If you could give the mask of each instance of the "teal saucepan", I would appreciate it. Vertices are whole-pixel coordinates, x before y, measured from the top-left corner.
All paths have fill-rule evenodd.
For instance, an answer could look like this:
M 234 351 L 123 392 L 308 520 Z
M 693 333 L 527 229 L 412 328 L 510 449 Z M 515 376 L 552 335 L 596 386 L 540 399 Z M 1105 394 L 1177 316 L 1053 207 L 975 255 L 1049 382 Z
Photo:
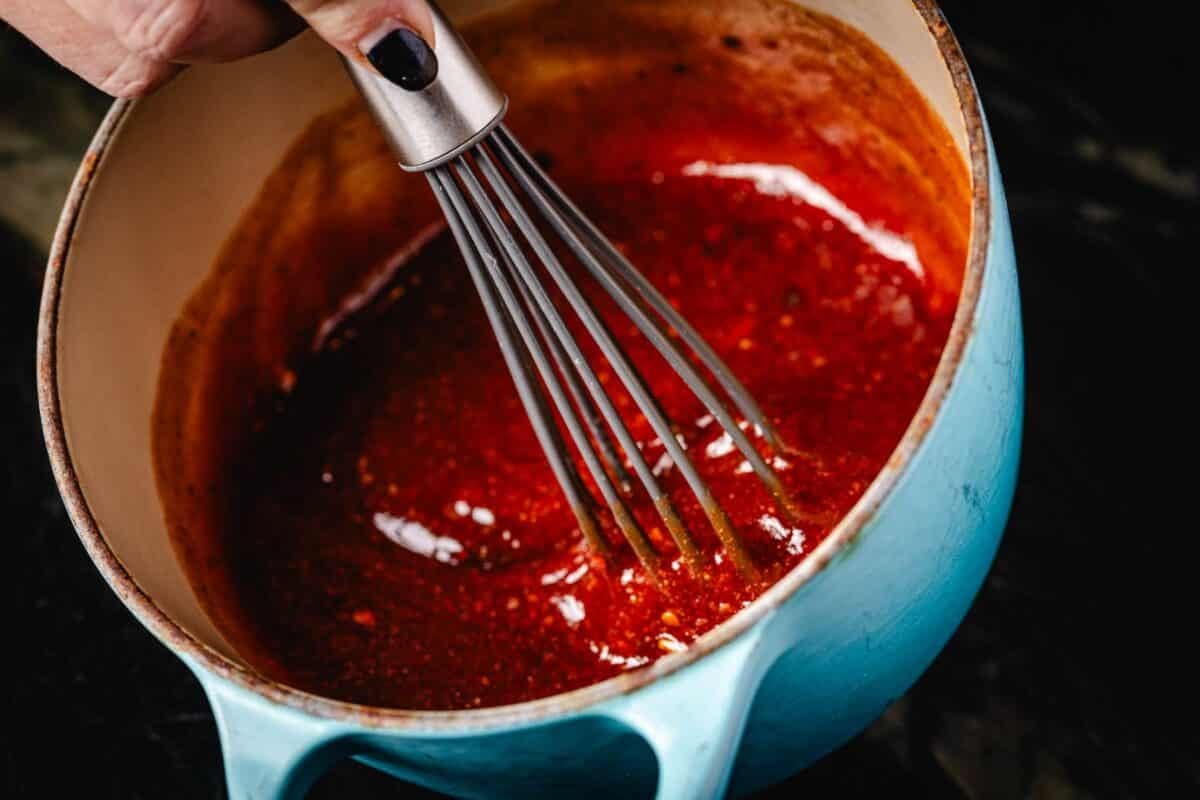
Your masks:
M 949 638 L 980 586 L 999 542 L 1014 489 L 1022 423 L 1023 361 L 1016 272 L 1003 191 L 979 100 L 956 41 L 929 0 L 811 0 L 806 4 L 858 27 L 890 54 L 926 96 L 953 135 L 972 179 L 972 231 L 960 302 L 952 332 L 927 395 L 891 460 L 851 511 L 811 556 L 753 604 L 682 652 L 598 685 L 514 706 L 455 712 L 410 712 L 362 707 L 313 696 L 260 677 L 246 666 L 201 610 L 167 537 L 151 460 L 150 423 L 163 345 L 185 301 L 213 264 L 219 248 L 287 146 L 314 117 L 354 93 L 331 51 L 309 37 L 245 63 L 194 69 L 148 100 L 116 103 L 94 141 L 72 189 L 54 245 L 41 312 L 38 365 L 42 414 L 54 472 L 74 525 L 99 570 L 130 610 L 196 673 L 215 709 L 232 797 L 238 799 L 295 797 L 333 759 L 351 756 L 413 782 L 465 797 L 624 795 L 657 791 L 659 798 L 701 798 L 749 792 L 793 773 L 859 732 L 912 684 Z M 494 3 L 446 2 L 447 11 L 460 20 Z

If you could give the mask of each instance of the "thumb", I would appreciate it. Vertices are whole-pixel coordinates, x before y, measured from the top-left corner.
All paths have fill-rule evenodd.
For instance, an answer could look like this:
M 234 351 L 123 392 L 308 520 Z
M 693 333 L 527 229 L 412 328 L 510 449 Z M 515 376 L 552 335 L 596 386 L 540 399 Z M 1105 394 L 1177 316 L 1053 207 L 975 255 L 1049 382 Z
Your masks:
M 288 0 L 293 10 L 303 17 L 314 31 L 348 58 L 358 62 L 367 61 L 382 75 L 403 88 L 415 91 L 423 88 L 433 81 L 437 74 L 437 59 L 433 52 L 434 32 L 432 13 L 424 0 Z

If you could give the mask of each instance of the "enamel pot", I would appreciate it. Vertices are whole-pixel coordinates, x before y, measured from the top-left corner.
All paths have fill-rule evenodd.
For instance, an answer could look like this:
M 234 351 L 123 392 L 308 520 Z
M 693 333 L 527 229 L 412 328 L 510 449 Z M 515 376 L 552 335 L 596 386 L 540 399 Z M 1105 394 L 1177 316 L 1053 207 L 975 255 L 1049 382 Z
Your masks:
M 331 52 L 309 36 L 247 62 L 190 70 L 149 100 L 115 103 L 94 140 L 72 189 L 53 247 L 41 309 L 38 363 L 41 410 L 54 473 L 74 525 L 101 573 L 134 615 L 195 672 L 214 707 L 233 799 L 297 797 L 331 760 L 351 756 L 413 782 L 468 798 L 656 794 L 660 798 L 702 798 L 749 792 L 795 772 L 862 730 L 913 683 L 950 637 L 977 592 L 995 553 L 1013 495 L 1022 424 L 1023 362 L 1016 271 L 1003 190 L 976 90 L 954 37 L 929 0 L 809 0 L 808 5 L 864 31 L 904 69 L 951 131 L 972 179 L 972 231 L 959 308 L 935 378 L 895 453 L 855 506 L 811 556 L 747 608 L 681 653 L 593 686 L 527 703 L 469 711 L 411 712 L 365 707 L 317 697 L 263 678 L 247 667 L 203 613 L 171 546 L 158 500 L 151 457 L 150 424 L 161 355 L 171 325 L 270 170 L 309 121 L 354 91 Z M 454 18 L 476 13 L 489 3 L 445 3 Z

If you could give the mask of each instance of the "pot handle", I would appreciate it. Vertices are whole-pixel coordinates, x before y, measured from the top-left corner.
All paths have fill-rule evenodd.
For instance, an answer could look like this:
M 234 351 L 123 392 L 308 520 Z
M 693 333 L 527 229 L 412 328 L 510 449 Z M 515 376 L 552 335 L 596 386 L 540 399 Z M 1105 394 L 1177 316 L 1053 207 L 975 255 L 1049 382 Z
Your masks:
M 317 718 L 277 705 L 254 693 L 205 673 L 201 679 L 216 719 L 225 768 L 229 800 L 300 800 L 313 782 L 334 762 L 350 754 L 349 733 L 339 724 Z
M 763 677 L 773 661 L 763 632 L 769 627 L 761 620 L 758 625 L 695 663 L 626 696 L 607 710 L 609 716 L 630 726 L 650 743 L 657 757 L 659 770 L 656 800 L 709 800 L 724 795 L 751 705 Z

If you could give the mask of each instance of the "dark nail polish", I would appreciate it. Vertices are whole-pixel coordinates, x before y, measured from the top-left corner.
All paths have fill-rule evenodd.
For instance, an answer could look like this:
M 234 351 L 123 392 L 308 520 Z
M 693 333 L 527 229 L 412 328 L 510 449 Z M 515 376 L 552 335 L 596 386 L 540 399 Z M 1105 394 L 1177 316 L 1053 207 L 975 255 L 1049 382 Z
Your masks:
M 418 91 L 425 88 L 437 77 L 438 63 L 436 55 L 426 42 L 415 32 L 406 28 L 397 28 L 386 35 L 371 47 L 366 55 L 371 64 L 385 77 L 402 88 L 411 91 Z

